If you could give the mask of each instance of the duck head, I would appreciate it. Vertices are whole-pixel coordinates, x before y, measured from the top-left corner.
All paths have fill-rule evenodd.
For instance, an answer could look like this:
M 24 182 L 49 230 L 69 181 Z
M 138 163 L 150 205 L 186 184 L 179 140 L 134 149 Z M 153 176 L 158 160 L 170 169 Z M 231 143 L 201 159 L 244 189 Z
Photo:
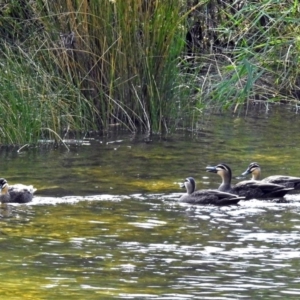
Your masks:
M 186 188 L 188 194 L 192 194 L 195 190 L 196 186 L 195 181 L 193 177 L 190 177 L 186 178 L 184 182 L 179 186 L 182 188 Z
M 222 191 L 229 191 L 230 189 L 232 176 L 232 172 L 230 168 L 227 164 L 223 163 L 221 163 L 215 166 L 210 166 L 206 167 L 206 171 L 209 172 L 216 173 L 222 178 L 222 182 L 218 189 Z
M 6 180 L 7 179 L 1 178 L 0 179 L 0 190 L 1 194 L 6 194 L 8 191 L 8 184 Z
M 219 175 L 223 178 L 223 177 L 227 177 L 229 174 L 231 179 L 231 171 L 230 167 L 226 164 L 225 163 L 221 163 L 215 166 L 207 166 L 206 169 L 207 172 L 217 173 Z
M 252 179 L 255 180 L 259 180 L 261 173 L 261 169 L 258 163 L 256 162 L 252 162 L 252 164 L 251 162 L 245 172 L 242 173 L 243 176 L 250 174 L 252 174 Z

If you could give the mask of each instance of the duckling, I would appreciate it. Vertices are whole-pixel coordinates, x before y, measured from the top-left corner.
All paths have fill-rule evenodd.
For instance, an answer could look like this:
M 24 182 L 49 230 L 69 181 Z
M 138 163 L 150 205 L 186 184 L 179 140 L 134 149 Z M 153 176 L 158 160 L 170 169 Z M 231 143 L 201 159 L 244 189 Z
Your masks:
M 196 186 L 195 181 L 193 177 L 186 178 L 184 183 L 181 184 L 181 188 L 186 188 L 187 194 L 183 195 L 178 201 L 192 204 L 213 205 L 217 205 L 219 206 L 224 205 L 237 204 L 241 200 L 245 199 L 245 197 L 239 197 L 236 195 L 216 190 L 212 190 L 208 189 L 195 191 Z
M 300 187 L 300 177 L 287 176 L 283 175 L 272 175 L 261 180 L 262 182 L 266 182 L 271 183 L 282 185 L 289 188 L 293 188 L 299 191 Z M 250 163 L 246 171 L 241 174 L 244 176 L 250 174 L 252 174 L 252 180 L 260 180 L 261 170 L 260 166 L 257 162 L 254 162 Z
M 206 167 L 207 172 L 211 172 L 216 173 L 222 178 L 222 182 L 218 189 L 218 190 L 231 193 L 240 196 L 245 196 L 246 200 L 255 198 L 258 199 L 275 198 L 282 197 L 293 188 L 287 188 L 281 185 L 266 182 L 249 180 L 242 181 L 233 186 L 231 186 L 232 173 L 230 168 L 227 164 L 221 163 L 216 166 L 212 167 L 210 166 Z
M 3 203 L 11 202 L 12 203 L 26 203 L 31 201 L 33 197 L 33 193 L 37 190 L 32 186 L 26 186 L 21 184 L 17 184 L 12 186 L 9 186 L 5 178 L 0 178 L 0 202 Z

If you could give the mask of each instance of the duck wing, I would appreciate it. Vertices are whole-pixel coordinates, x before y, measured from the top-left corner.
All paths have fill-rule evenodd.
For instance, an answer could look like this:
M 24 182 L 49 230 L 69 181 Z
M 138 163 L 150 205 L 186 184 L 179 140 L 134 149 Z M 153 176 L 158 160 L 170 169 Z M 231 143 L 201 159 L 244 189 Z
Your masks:
M 242 197 L 239 197 L 236 195 L 216 190 L 211 190 L 207 189 L 209 190 L 199 190 L 189 195 L 185 195 L 180 198 L 180 201 L 192 204 L 211 205 L 229 205 L 236 204 L 241 200 L 246 198 Z
M 21 184 L 17 184 L 9 187 L 8 193 L 10 194 L 10 202 L 21 203 L 26 203 L 31 201 L 33 197 L 33 194 L 36 190 L 32 185 L 28 186 Z
M 294 189 L 292 188 L 287 188 L 284 186 L 272 183 L 265 182 L 261 181 L 248 180 L 246 181 L 242 181 L 236 184 L 233 188 L 234 193 L 240 195 L 238 196 L 243 196 L 247 199 L 254 199 L 252 198 L 260 199 L 264 199 L 278 197 L 283 197 L 287 193 L 292 190 Z
M 263 179 L 262 182 L 274 183 L 275 184 L 283 185 L 286 187 L 297 189 L 300 189 L 300 177 L 287 176 L 281 175 L 272 175 L 274 176 L 270 176 Z

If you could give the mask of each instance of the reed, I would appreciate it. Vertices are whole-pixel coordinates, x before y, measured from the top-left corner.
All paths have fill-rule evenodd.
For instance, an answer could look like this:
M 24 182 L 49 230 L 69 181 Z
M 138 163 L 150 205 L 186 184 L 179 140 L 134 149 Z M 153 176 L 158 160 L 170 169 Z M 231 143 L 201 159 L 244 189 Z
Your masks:
M 3 55 L 0 64 L 0 80 L 1 84 L 0 97 L 0 139 L 2 144 L 13 144 L 36 143 L 38 139 L 44 138 L 49 139 L 56 138 L 56 135 L 47 130 L 43 130 L 43 128 L 51 128 L 52 131 L 61 132 L 66 130 L 84 128 L 93 128 L 93 123 L 84 116 L 92 114 L 93 107 L 81 96 L 81 91 L 70 85 L 48 69 L 46 73 L 44 66 L 38 61 L 33 61 L 23 49 L 16 47 L 13 52 L 11 47 L 7 46 L 2 53 Z
M 265 1 L 225 2 L 221 7 L 212 0 L 204 18 L 202 10 L 202 19 L 209 20 L 217 26 L 213 27 L 202 23 L 203 35 L 203 40 L 209 40 L 209 45 L 205 48 L 205 52 L 195 56 L 202 66 L 200 73 L 191 84 L 195 86 L 201 86 L 198 97 L 199 101 L 209 107 L 216 106 L 224 108 L 232 108 L 236 110 L 240 107 L 248 106 L 252 103 L 270 103 L 279 102 L 297 103 L 300 97 L 299 64 L 299 38 L 300 26 L 298 21 L 300 14 L 297 1 L 284 1 L 278 2 L 269 0 Z M 199 14 L 193 17 L 199 21 Z
M 178 103 L 173 100 L 178 82 L 179 66 L 179 57 L 184 47 L 184 12 L 186 12 L 184 2 L 169 0 L 163 2 L 157 1 L 87 1 L 51 1 L 41 0 L 33 2 L 16 1 L 8 5 L 7 10 L 0 17 L 0 22 L 5 25 L 1 30 L 7 38 L 0 45 L 3 55 L 0 59 L 2 71 L 0 81 L 4 88 L 1 95 L 0 108 L 4 128 L 0 137 L 2 143 L 16 143 L 35 142 L 41 138 L 56 138 L 64 131 L 84 131 L 92 129 L 104 130 L 113 125 L 120 125 L 132 131 L 143 130 L 151 132 L 162 132 L 167 130 L 174 113 L 178 111 Z
M 173 0 L 159 1 L 145 1 L 141 0 L 119 1 L 90 1 L 82 1 L 39 1 L 43 6 L 37 11 L 46 28 L 57 33 L 53 40 L 54 46 L 47 49 L 55 55 L 55 64 L 60 67 L 61 75 L 65 80 L 73 82 L 83 91 L 83 95 L 93 104 L 97 111 L 96 120 L 98 127 L 106 128 L 111 125 L 122 124 L 131 131 L 142 130 L 161 132 L 168 126 L 167 122 L 176 106 L 173 99 L 179 71 L 179 57 L 184 47 L 184 6 L 182 2 Z
M 220 3 L 213 0 L 187 1 L 171 0 L 162 1 L 125 0 L 45 0 L 29 1 L 17 0 L 1 5 L 0 20 L 0 32 L 4 38 L 0 42 L 0 144 L 36 143 L 40 139 L 53 138 L 60 141 L 64 133 L 92 130 L 104 130 L 118 126 L 134 132 L 139 130 L 162 133 L 174 128 L 186 128 L 196 124 L 199 116 L 207 108 L 219 107 L 236 109 L 254 101 L 275 102 L 283 99 L 290 102 L 300 97 L 299 86 L 299 11 L 297 1 L 229 1 Z M 186 41 L 192 28 L 196 28 L 194 34 L 198 38 L 188 46 Z

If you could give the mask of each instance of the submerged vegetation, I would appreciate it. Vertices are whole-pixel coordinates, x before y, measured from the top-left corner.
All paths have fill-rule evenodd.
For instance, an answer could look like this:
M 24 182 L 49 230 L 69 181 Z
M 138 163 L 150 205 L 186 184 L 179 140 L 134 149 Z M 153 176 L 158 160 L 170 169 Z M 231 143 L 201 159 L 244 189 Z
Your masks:
M 169 0 L 164 1 L 124 0 L 63 0 L 52 1 L 42 0 L 33 1 L 16 0 L 1 2 L 0 22 L 1 26 L 0 57 L 0 140 L 2 144 L 36 143 L 39 138 L 58 138 L 71 131 L 106 130 L 111 126 L 121 126 L 131 131 L 142 130 L 161 133 L 172 128 L 189 126 L 205 108 L 216 106 L 236 109 L 240 105 L 254 101 L 296 101 L 300 97 L 299 86 L 300 11 L 298 1 L 227 1 L 205 0 L 191 1 Z

